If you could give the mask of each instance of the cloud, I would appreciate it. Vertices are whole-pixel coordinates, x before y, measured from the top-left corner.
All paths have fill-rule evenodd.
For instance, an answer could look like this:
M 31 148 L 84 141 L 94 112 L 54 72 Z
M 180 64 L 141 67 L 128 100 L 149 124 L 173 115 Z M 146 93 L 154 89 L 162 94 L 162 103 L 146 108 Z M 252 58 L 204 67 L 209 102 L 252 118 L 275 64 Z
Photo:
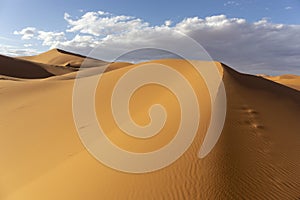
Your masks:
M 170 20 L 166 20 L 165 22 L 165 26 L 171 26 L 173 22 Z
M 240 4 L 240 3 L 233 1 L 226 1 L 228 2 L 224 3 L 224 6 L 239 6 Z
M 296 52 L 300 51 L 299 39 L 300 35 L 300 25 L 293 25 L 273 24 L 264 19 L 253 23 L 249 23 L 241 19 L 231 18 L 229 19 L 224 16 L 213 16 L 205 19 L 205 20 L 197 18 L 184 20 L 176 26 L 180 31 L 184 32 L 192 37 L 205 47 L 205 48 L 214 59 L 222 61 L 239 69 L 246 72 L 257 73 L 285 73 L 293 71 L 300 73 L 299 66 L 300 55 Z
M 88 12 L 83 15 L 80 19 L 76 20 L 71 19 L 71 16 L 67 13 L 64 14 L 64 18 L 69 24 L 69 29 L 67 29 L 67 32 L 77 32 L 89 34 L 96 36 L 104 36 L 112 34 L 120 34 L 128 31 L 132 31 L 136 30 L 141 29 L 148 26 L 149 24 L 144 22 L 140 19 L 129 16 L 122 15 L 116 16 L 111 15 L 113 14 L 101 11 L 96 12 Z
M 16 46 L 6 45 L 1 45 L 0 43 L 0 53 L 1 55 L 14 56 L 18 56 L 22 55 L 23 56 L 27 56 L 34 55 L 40 53 L 36 50 L 31 48 L 20 48 Z
M 34 27 L 29 27 L 25 28 L 20 31 L 14 31 L 14 34 L 17 35 L 22 35 L 21 39 L 24 40 L 28 40 L 33 38 L 36 32 L 36 28 Z
M 60 32 L 42 31 L 38 31 L 38 37 L 37 35 L 38 40 L 43 40 L 42 45 L 46 46 L 50 46 L 51 48 L 55 48 L 58 44 L 66 40 L 65 34 L 64 32 Z
M 285 6 L 285 10 L 291 10 L 293 8 L 291 6 L 287 6 L 286 8 Z
M 24 47 L 32 47 L 34 45 L 30 44 L 24 44 Z
M 209 16 L 205 18 L 194 17 L 186 18 L 173 25 L 169 20 L 160 25 L 153 26 L 141 19 L 135 17 L 122 15 L 116 16 L 105 11 L 83 13 L 81 17 L 77 18 L 72 18 L 67 12 L 64 17 L 68 25 L 65 31 L 59 32 L 55 32 L 37 31 L 37 37 L 45 46 L 62 48 L 66 50 L 87 54 L 96 46 L 101 54 L 101 59 L 111 60 L 116 54 L 133 47 L 137 48 L 150 46 L 154 44 L 163 44 L 185 50 L 192 55 L 194 53 L 184 42 L 181 36 L 178 32 L 188 35 L 202 45 L 214 59 L 225 63 L 241 71 L 252 73 L 278 74 L 283 73 L 296 73 L 300 74 L 299 62 L 300 58 L 300 45 L 299 41 L 300 35 L 300 25 L 291 25 L 271 23 L 265 18 L 255 22 L 249 22 L 241 18 L 229 18 L 224 15 Z M 152 58 L 156 57 L 151 54 Z

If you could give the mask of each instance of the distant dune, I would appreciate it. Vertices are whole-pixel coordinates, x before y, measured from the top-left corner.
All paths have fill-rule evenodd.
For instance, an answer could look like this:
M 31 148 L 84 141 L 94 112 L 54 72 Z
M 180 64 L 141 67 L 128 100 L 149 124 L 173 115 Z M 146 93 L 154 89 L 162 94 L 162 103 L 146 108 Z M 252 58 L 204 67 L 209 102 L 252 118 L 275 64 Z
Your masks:
M 1 56 L 1 75 L 25 78 L 50 78 L 34 80 L 0 80 L 0 131 L 0 200 L 40 200 L 67 199 L 78 200 L 87 199 L 91 200 L 106 199 L 262 199 L 300 199 L 300 125 L 299 121 L 300 111 L 300 92 L 257 76 L 242 74 L 220 63 L 194 61 L 202 67 L 211 67 L 214 63 L 221 69 L 220 74 L 223 78 L 227 95 L 227 114 L 224 129 L 218 142 L 210 154 L 202 160 L 197 155 L 203 141 L 210 118 L 210 105 L 209 94 L 202 78 L 191 69 L 186 61 L 172 59 L 168 60 L 150 61 L 171 66 L 187 78 L 195 91 L 200 104 L 201 119 L 198 132 L 194 142 L 184 155 L 170 166 L 155 172 L 143 174 L 131 174 L 119 172 L 105 166 L 92 157 L 81 143 L 73 121 L 72 106 L 72 94 L 76 72 L 54 76 L 36 63 L 65 66 L 69 63 L 74 67 L 78 66 L 83 57 L 58 50 L 54 50 L 38 56 L 22 58 L 32 62 Z M 114 127 L 109 100 L 114 83 L 127 71 L 140 66 L 127 63 L 115 63 L 102 76 L 104 84 L 97 89 L 95 106 L 98 119 L 108 132 L 107 136 L 116 144 L 130 151 L 146 152 L 161 146 L 171 139 L 178 126 L 180 119 L 180 111 L 175 96 L 169 91 L 161 87 L 150 87 L 136 93 L 131 102 L 131 116 L 141 124 L 146 124 L 149 120 L 147 113 L 148 106 L 158 102 L 164 105 L 168 115 L 163 134 L 158 135 L 151 139 L 151 143 L 131 138 Z M 85 79 L 91 79 L 98 69 L 94 67 L 87 70 Z M 59 56 L 67 54 L 67 57 L 56 59 L 54 55 Z
M 42 53 L 38 55 L 34 56 L 18 57 L 21 59 L 27 60 L 35 62 L 47 64 L 51 65 L 62 66 L 68 67 L 79 68 L 84 60 L 85 60 L 86 64 L 84 65 L 87 67 L 94 67 L 104 65 L 109 63 L 107 62 L 91 58 L 87 58 L 84 56 L 77 54 L 72 53 L 59 49 L 52 49 L 52 50 Z
M 265 78 L 273 81 L 287 86 L 293 88 L 297 90 L 300 90 L 300 76 L 295 75 L 291 75 L 285 74 L 287 75 L 275 76 L 262 76 Z
M 45 67 L 41 64 L 34 63 L 27 61 L 9 57 L 0 55 L 0 75 L 11 76 L 11 77 L 22 78 L 27 78 L 31 79 L 38 78 L 44 78 L 49 77 L 54 75 L 43 68 Z

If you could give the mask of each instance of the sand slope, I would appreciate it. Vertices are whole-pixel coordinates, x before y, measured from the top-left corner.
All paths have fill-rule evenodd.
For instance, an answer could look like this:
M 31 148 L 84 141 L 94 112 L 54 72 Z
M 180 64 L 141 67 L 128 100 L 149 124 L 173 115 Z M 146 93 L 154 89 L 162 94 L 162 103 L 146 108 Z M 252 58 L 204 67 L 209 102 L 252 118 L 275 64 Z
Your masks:
M 265 78 L 269 80 L 271 80 L 278 83 L 282 84 L 295 89 L 298 90 L 300 90 L 300 76 L 295 75 L 291 75 L 285 74 L 287 75 L 275 76 L 262 76 Z
M 43 68 L 44 66 L 40 64 L 34 63 L 31 62 L 18 59 L 0 55 L 0 75 L 9 76 L 17 78 L 43 78 L 52 76 L 53 74 L 49 72 Z
M 41 66 L 46 70 L 54 75 L 62 75 L 77 71 L 80 67 L 82 71 L 83 69 L 88 68 L 107 68 L 107 71 L 123 67 L 131 64 L 132 63 L 119 62 L 115 63 L 111 63 L 91 58 L 59 49 L 53 49 L 46 52 L 33 56 L 18 57 L 18 59 L 32 62 Z M 81 64 L 84 62 L 84 65 Z M 107 65 L 109 65 L 108 69 Z
M 228 110 L 224 129 L 215 149 L 205 158 L 200 160 L 197 156 L 209 121 L 210 113 L 207 89 L 200 76 L 195 75 L 194 71 L 187 67 L 185 62 L 177 60 L 163 60 L 158 62 L 171 65 L 182 73 L 190 82 L 197 94 L 201 109 L 201 119 L 200 128 L 193 144 L 183 156 L 172 165 L 156 172 L 145 174 L 130 174 L 118 172 L 103 165 L 93 158 L 81 144 L 74 125 L 72 113 L 72 93 L 74 81 L 71 77 L 64 79 L 53 78 L 35 81 L 22 81 L 0 80 L 1 113 L 0 118 L 0 199 L 9 200 L 71 199 L 76 200 L 89 199 L 93 200 L 104 199 L 298 199 L 300 195 L 300 126 L 299 122 L 300 110 L 300 92 L 272 82 L 259 77 L 241 74 L 223 65 L 223 77 L 228 98 Z M 96 95 L 97 117 L 106 123 L 106 128 L 111 130 L 108 135 L 115 143 L 130 150 L 143 151 L 158 147 L 170 139 L 178 121 L 178 103 L 171 93 L 161 87 L 148 88 L 135 94 L 133 98 L 132 116 L 140 124 L 146 123 L 149 119 L 145 111 L 152 103 L 159 102 L 165 105 L 169 115 L 165 130 L 166 134 L 154 139 L 150 146 L 141 141 L 134 141 L 121 135 L 119 130 L 111 129 L 110 112 L 106 105 L 112 85 L 123 73 L 139 65 L 127 65 L 108 72 L 102 76 L 106 82 Z M 202 67 L 210 67 L 211 63 L 201 62 Z M 138 142 L 137 147 L 132 144 Z
M 85 59 L 87 58 L 86 57 L 81 55 L 72 53 L 59 49 L 53 49 L 35 56 L 18 57 L 21 59 L 27 60 L 35 62 L 42 63 L 50 65 L 62 66 L 74 68 L 79 68 L 84 60 L 85 60 L 86 64 L 84 65 L 87 67 L 93 67 L 108 64 L 108 62 L 103 61 L 90 58 Z

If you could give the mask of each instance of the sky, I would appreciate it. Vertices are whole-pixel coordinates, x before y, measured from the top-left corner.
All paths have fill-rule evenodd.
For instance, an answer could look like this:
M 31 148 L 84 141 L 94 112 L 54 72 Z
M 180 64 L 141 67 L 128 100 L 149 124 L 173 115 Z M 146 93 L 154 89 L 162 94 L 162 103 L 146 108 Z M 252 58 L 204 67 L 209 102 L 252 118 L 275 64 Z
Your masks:
M 60 48 L 65 50 L 88 55 L 90 51 L 96 48 L 101 52 L 101 59 L 109 60 L 111 55 L 133 47 L 144 47 L 151 44 L 165 44 L 190 51 L 180 36 L 174 33 L 180 32 L 192 38 L 200 44 L 214 60 L 220 61 L 240 71 L 255 74 L 300 74 L 300 0 L 279 0 L 275 1 L 259 0 L 241 0 L 231 1 L 213 0 L 207 1 L 195 0 L 177 1 L 155 0 L 151 1 L 133 0 L 75 0 L 61 1 L 55 0 L 49 1 L 27 0 L 0 0 L 0 54 L 11 56 L 33 55 L 54 48 Z

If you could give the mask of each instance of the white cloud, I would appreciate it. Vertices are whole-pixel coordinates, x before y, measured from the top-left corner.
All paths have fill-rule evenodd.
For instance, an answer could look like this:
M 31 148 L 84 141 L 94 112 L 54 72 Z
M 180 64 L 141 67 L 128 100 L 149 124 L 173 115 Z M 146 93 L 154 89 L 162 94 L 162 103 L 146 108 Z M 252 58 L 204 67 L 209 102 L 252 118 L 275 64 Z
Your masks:
M 25 28 L 20 31 L 14 31 L 14 34 L 17 35 L 22 35 L 21 39 L 24 40 L 28 40 L 33 38 L 36 32 L 36 28 L 34 27 L 27 27 Z
M 287 6 L 286 5 L 285 10 L 291 10 L 293 8 L 291 6 Z
M 166 20 L 165 22 L 165 26 L 171 26 L 173 22 L 170 20 Z
M 14 56 L 21 56 L 19 55 L 26 56 L 35 55 L 39 53 L 37 50 L 30 48 L 20 48 L 16 46 L 6 45 L 1 45 L 0 43 L 0 53 L 1 55 Z
M 87 35 L 76 35 L 73 39 L 60 43 L 61 46 L 71 46 L 78 47 L 82 48 L 91 47 L 93 48 L 97 46 L 98 42 L 93 36 Z
M 24 44 L 24 47 L 32 47 L 34 45 L 30 44 Z
M 96 12 L 88 12 L 83 15 L 80 19 L 76 20 L 71 19 L 71 16 L 67 13 L 65 13 L 64 18 L 69 24 L 69 29 L 67 29 L 67 32 L 77 32 L 94 35 L 95 36 L 105 36 L 111 34 L 120 34 L 128 31 L 132 31 L 143 28 L 148 26 L 149 24 L 144 22 L 140 19 L 129 16 L 122 15 L 116 16 L 111 15 L 113 14 L 101 11 Z
M 240 3 L 233 1 L 226 1 L 228 2 L 224 3 L 224 6 L 239 6 L 240 4 Z
M 43 41 L 42 45 L 46 46 L 50 46 L 51 48 L 55 48 L 58 44 L 66 40 L 64 32 L 54 32 L 48 31 L 50 32 L 42 31 L 38 31 L 38 39 Z
M 172 45 L 193 53 L 176 32 L 178 31 L 191 37 L 201 44 L 209 53 L 213 59 L 226 63 L 239 70 L 254 73 L 300 73 L 299 63 L 300 59 L 300 44 L 299 40 L 300 36 L 300 25 L 288 25 L 271 23 L 265 18 L 253 23 L 249 22 L 241 18 L 229 18 L 224 15 L 211 16 L 204 18 L 195 17 L 187 18 L 171 26 L 171 21 L 166 21 L 163 25 L 152 26 L 141 19 L 130 16 L 121 15 L 117 16 L 104 12 L 100 11 L 98 12 L 87 12 L 77 19 L 72 19 L 70 15 L 66 13 L 64 18 L 68 22 L 69 26 L 65 32 L 52 32 L 38 31 L 38 39 L 42 41 L 43 45 L 51 47 L 57 47 L 76 52 L 86 54 L 91 50 L 96 47 L 100 50 L 102 59 L 111 59 L 115 55 L 124 50 L 148 46 L 152 44 L 159 44 Z

